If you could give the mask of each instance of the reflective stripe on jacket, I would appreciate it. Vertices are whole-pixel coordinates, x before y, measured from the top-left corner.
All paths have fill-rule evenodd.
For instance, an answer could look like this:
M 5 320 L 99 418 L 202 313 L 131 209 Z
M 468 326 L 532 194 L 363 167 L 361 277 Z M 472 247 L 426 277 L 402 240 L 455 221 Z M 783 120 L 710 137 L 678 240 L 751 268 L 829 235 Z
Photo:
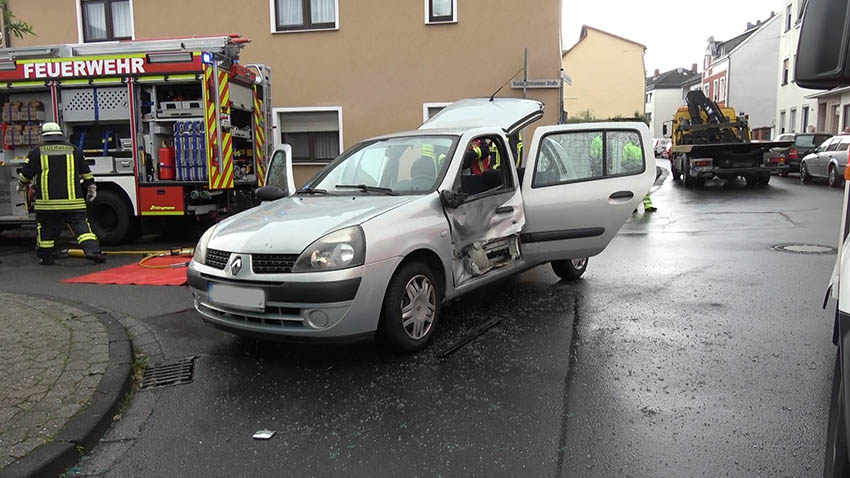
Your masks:
M 52 211 L 66 211 L 86 209 L 85 197 L 87 187 L 95 181 L 81 150 L 71 144 L 58 142 L 45 144 L 30 150 L 26 162 L 20 173 L 20 180 L 24 183 L 35 181 L 38 187 L 36 193 L 35 210 L 47 212 Z

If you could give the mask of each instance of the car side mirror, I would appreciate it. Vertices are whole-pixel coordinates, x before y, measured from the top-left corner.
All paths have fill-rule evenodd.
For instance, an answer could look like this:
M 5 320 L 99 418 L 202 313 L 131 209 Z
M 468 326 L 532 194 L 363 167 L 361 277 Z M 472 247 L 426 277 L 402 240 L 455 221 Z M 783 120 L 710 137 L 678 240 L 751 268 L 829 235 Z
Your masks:
M 455 209 L 461 205 L 465 202 L 468 196 L 467 194 L 459 192 L 455 192 L 447 190 L 441 190 L 440 193 L 440 198 L 442 205 L 446 208 L 451 209 Z
M 662 133 L 663 137 L 667 138 L 671 138 L 672 136 L 672 123 L 668 121 L 663 123 L 662 128 Z
M 285 192 L 280 188 L 276 186 L 266 186 L 258 188 L 255 192 L 255 195 L 257 199 L 264 202 L 269 201 L 274 201 L 283 198 L 287 196 Z
M 806 4 L 799 38 L 794 77 L 797 84 L 802 88 L 821 89 L 829 89 L 847 85 L 850 81 L 850 18 L 850 0 L 808 0 Z

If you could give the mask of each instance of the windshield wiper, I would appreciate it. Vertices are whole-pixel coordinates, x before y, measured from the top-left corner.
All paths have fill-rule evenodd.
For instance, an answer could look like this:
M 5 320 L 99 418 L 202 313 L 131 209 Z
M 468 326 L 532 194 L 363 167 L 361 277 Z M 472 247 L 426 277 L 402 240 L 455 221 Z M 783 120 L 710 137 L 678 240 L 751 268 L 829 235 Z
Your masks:
M 374 186 L 366 185 L 364 184 L 352 185 L 339 184 L 334 186 L 337 189 L 358 189 L 363 192 L 373 192 L 382 193 L 388 195 L 399 195 L 395 191 L 390 188 Z
M 307 187 L 308 188 L 303 188 L 296 190 L 296 194 L 307 194 L 314 195 L 312 194 L 329 195 L 333 195 L 333 194 L 324 189 L 315 189 Z

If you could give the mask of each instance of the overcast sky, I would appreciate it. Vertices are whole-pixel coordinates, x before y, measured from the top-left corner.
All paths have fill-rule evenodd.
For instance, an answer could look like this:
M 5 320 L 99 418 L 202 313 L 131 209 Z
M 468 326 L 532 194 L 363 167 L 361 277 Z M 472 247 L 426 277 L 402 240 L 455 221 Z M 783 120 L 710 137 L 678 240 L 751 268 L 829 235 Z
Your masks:
M 773 10 L 778 14 L 784 10 L 787 0 L 713 0 L 709 2 L 697 2 L 677 0 L 563 0 L 563 39 L 565 49 L 571 47 L 578 39 L 582 25 L 588 25 L 643 44 L 647 47 L 645 58 L 646 71 L 649 75 L 657 68 L 664 71 L 679 67 L 689 68 L 692 63 L 697 63 L 701 71 L 707 38 L 712 35 L 717 40 L 726 40 L 744 31 L 748 21 L 765 20 Z

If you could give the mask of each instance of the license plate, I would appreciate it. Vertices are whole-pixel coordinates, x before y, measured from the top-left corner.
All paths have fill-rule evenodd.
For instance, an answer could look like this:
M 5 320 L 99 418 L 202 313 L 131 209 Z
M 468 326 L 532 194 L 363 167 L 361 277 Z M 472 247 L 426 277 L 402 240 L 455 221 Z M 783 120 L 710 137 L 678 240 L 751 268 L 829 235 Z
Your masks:
M 209 284 L 209 297 L 211 302 L 240 309 L 263 311 L 265 308 L 265 292 L 261 289 L 255 289 L 239 287 L 221 284 Z

